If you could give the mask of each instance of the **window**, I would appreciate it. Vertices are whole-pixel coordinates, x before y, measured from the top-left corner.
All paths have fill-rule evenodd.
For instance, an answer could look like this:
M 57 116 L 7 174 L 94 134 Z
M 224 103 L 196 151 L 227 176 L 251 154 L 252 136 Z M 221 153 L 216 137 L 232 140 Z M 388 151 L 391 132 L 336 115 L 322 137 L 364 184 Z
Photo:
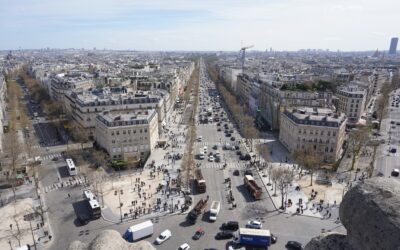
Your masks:
M 116 135 L 119 135 L 119 131 L 116 131 Z
M 111 136 L 114 136 L 114 131 L 112 131 L 111 134 Z
M 328 131 L 327 134 L 329 137 L 331 135 L 330 131 Z
M 147 133 L 147 129 L 144 129 L 144 132 Z
M 115 143 L 115 140 L 112 140 L 112 143 Z
M 143 132 L 141 128 L 140 131 L 141 134 Z
M 332 135 L 335 136 L 336 136 L 336 132 L 333 132 Z
M 126 133 L 126 131 L 124 129 L 123 132 L 124 136 Z
M 136 130 L 133 130 L 133 133 L 136 134 Z

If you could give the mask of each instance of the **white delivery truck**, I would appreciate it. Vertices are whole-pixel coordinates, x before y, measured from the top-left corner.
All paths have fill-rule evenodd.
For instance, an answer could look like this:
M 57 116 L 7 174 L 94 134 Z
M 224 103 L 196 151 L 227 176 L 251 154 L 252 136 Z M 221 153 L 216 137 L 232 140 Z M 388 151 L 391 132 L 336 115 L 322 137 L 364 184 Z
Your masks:
M 127 229 L 123 236 L 123 238 L 129 242 L 132 242 L 137 241 L 144 238 L 152 235 L 153 233 L 153 223 L 149 220 L 147 221 L 146 221 L 136 225 L 134 225 Z
M 220 210 L 220 201 L 213 201 L 211 205 L 210 212 L 209 220 L 214 222 L 215 221 L 216 221 L 218 215 Z

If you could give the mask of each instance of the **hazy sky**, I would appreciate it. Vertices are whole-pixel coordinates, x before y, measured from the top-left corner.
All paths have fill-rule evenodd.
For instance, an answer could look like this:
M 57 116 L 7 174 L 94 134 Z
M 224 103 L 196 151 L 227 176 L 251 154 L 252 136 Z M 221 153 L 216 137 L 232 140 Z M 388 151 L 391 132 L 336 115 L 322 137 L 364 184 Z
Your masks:
M 387 50 L 392 36 L 400 36 L 400 0 L 220 0 L 93 0 L 0 0 L 0 49 L 37 48 L 79 48 L 157 50 L 239 50 L 241 43 L 245 45 L 255 45 L 254 49 L 261 50 L 272 48 L 278 50 L 295 50 L 305 48 L 315 48 L 337 50 Z

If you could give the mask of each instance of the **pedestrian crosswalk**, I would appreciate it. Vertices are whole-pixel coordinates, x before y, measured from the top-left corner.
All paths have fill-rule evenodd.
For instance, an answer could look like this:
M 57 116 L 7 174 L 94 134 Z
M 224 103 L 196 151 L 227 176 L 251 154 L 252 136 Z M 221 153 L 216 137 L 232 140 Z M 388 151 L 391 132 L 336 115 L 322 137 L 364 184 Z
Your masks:
M 55 183 L 51 185 L 44 187 L 44 189 L 45 193 L 46 193 L 60 189 L 60 188 L 72 186 L 81 185 L 85 183 L 85 178 L 82 176 L 77 176 L 66 181 Z
M 50 160 L 56 157 L 61 157 L 61 153 L 53 153 L 55 154 L 42 155 L 41 158 L 43 160 Z
M 225 163 L 218 163 L 212 162 L 208 162 L 206 163 L 202 163 L 200 166 L 200 168 L 205 169 L 222 169 Z M 245 169 L 248 164 L 249 163 L 238 162 L 240 163 L 232 162 L 228 162 L 230 163 L 226 163 L 226 169 Z
M 211 146 L 218 145 L 220 146 L 226 143 L 224 142 L 207 142 L 203 141 L 201 142 L 197 141 L 196 140 L 195 145 L 202 146 Z M 235 141 L 229 141 L 231 142 L 227 142 L 231 145 L 239 145 L 239 143 Z

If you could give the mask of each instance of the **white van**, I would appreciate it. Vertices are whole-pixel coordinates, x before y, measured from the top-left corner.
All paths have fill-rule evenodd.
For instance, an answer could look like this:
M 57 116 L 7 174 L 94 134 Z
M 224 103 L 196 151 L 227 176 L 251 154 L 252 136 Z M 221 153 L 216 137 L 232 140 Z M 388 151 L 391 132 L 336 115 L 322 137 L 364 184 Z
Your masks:
M 211 205 L 210 212 L 209 220 L 213 222 L 216 221 L 218 215 L 220 210 L 220 201 L 213 201 Z

